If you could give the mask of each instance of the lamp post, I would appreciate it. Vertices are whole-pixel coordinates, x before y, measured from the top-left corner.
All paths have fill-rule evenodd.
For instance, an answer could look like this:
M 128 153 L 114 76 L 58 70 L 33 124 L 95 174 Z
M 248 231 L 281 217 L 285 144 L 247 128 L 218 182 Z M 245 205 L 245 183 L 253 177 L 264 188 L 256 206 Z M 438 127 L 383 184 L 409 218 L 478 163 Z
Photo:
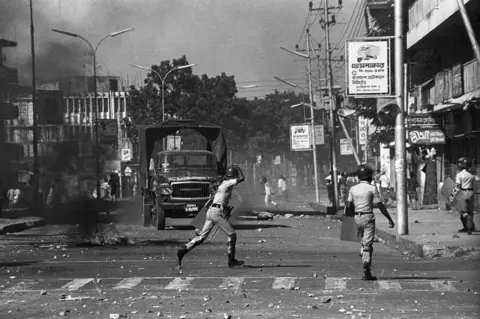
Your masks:
M 166 121 L 165 120 L 165 115 L 164 94 L 164 88 L 165 80 L 170 73 L 174 71 L 191 67 L 196 66 L 196 64 L 191 64 L 175 67 L 168 71 L 163 77 L 157 72 L 151 68 L 146 67 L 138 65 L 131 64 L 131 66 L 137 68 L 147 70 L 151 72 L 152 72 L 158 76 L 161 82 L 161 89 L 162 109 L 162 122 Z
M 307 59 L 308 75 L 309 94 L 310 104 L 310 120 L 312 135 L 312 150 L 313 156 L 314 178 L 315 186 L 316 202 L 319 202 L 320 198 L 319 197 L 318 171 L 316 148 L 315 128 L 314 117 L 313 97 L 313 93 L 311 77 L 311 63 L 309 41 L 309 32 L 307 29 L 307 49 L 308 55 L 295 51 L 281 47 L 281 49 L 296 55 Z M 284 83 L 293 87 L 298 87 L 298 86 L 290 82 L 280 79 L 276 77 L 276 79 Z
M 52 29 L 52 31 L 58 33 L 72 37 L 79 38 L 88 44 L 91 50 L 91 53 L 93 57 L 93 68 L 94 98 L 95 130 L 96 131 L 95 136 L 97 148 L 96 157 L 96 181 L 97 199 L 101 198 L 100 197 L 100 160 L 98 152 L 99 142 L 99 132 L 98 109 L 97 92 L 96 57 L 96 53 L 99 46 L 104 40 L 110 37 L 115 37 L 121 34 L 134 30 L 134 28 L 128 28 L 122 30 L 111 33 L 103 37 L 97 44 L 94 49 L 93 45 L 87 40 L 87 39 L 80 35 L 70 32 L 60 30 L 56 29 Z
M 286 80 L 282 79 L 278 77 L 273 77 L 277 80 L 292 87 L 294 87 L 300 89 L 302 92 L 302 103 L 296 104 L 291 106 L 291 108 L 294 108 L 298 106 L 304 106 L 303 109 L 303 113 L 304 121 L 306 121 L 306 117 L 305 106 L 309 106 L 309 104 L 305 103 L 304 100 L 305 94 L 305 90 L 301 87 L 293 83 Z

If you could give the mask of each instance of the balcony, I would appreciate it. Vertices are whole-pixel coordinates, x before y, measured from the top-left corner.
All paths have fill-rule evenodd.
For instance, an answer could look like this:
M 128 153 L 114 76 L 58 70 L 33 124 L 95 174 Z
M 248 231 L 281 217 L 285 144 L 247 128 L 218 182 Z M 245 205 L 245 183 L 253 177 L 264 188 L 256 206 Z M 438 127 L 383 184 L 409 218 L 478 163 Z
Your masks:
M 394 0 L 367 0 L 365 5 L 371 9 L 388 9 L 392 7 L 393 1 Z
M 431 32 L 438 27 L 448 19 L 456 12 L 458 11 L 458 5 L 456 0 L 418 0 L 408 9 L 408 22 L 407 45 L 407 49 L 411 47 L 421 40 Z M 465 5 L 466 4 L 475 0 L 464 0 Z
M 434 110 L 439 111 L 454 104 L 460 104 L 473 98 L 480 98 L 480 64 L 476 59 L 466 63 L 455 65 L 452 69 L 437 73 L 434 77 L 418 87 L 414 90 L 417 97 L 416 109 L 421 111 L 425 106 L 434 105 Z

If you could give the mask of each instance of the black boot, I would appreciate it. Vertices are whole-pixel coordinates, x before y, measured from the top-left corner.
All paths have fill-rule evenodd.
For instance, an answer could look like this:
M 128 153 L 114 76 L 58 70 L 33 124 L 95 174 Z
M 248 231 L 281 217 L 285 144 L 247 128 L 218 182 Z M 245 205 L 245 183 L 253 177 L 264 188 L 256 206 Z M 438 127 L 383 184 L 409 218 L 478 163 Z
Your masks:
M 474 230 L 475 226 L 473 221 L 473 217 L 472 216 L 468 216 L 467 219 L 466 223 L 467 227 L 467 233 L 468 235 L 472 235 L 472 231 Z
M 244 261 L 238 260 L 234 258 L 234 254 L 228 254 L 228 267 L 232 268 L 236 266 L 240 266 L 244 264 Z
M 228 267 L 233 268 L 231 267 L 240 266 L 244 264 L 244 261 L 240 261 L 235 259 L 236 243 L 236 234 L 232 234 L 234 235 L 229 236 L 228 247 Z
M 362 280 L 367 281 L 373 281 L 377 280 L 377 277 L 373 276 L 371 272 L 370 268 L 364 268 L 364 277 L 363 275 Z
M 187 248 L 182 248 L 177 250 L 178 266 L 180 269 L 182 266 L 182 261 L 184 257 L 189 251 Z
M 468 231 L 467 224 L 467 218 L 463 216 L 460 216 L 460 219 L 463 225 L 463 228 L 457 231 L 460 232 L 466 232 Z

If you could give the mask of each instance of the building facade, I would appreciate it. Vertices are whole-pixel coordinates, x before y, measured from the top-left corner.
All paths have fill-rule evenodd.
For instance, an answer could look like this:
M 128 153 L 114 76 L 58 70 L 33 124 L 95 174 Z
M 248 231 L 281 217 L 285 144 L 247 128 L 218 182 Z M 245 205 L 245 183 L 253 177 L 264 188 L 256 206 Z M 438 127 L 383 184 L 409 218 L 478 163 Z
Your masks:
M 96 138 L 95 93 L 83 91 L 93 86 L 90 77 L 76 77 L 74 78 L 40 85 L 37 94 L 37 135 L 38 161 L 41 175 L 45 181 L 57 179 L 61 176 L 80 176 L 89 185 L 76 186 L 81 187 L 95 188 L 96 174 L 96 148 L 101 160 L 101 179 L 107 178 L 112 171 L 123 172 L 121 163 L 131 161 L 132 146 L 122 127 L 123 120 L 127 115 L 127 104 L 128 92 L 112 90 L 119 89 L 115 78 L 99 77 L 98 90 L 96 99 L 98 107 L 99 130 L 98 147 Z M 5 135 L 3 139 L 8 146 L 17 151 L 10 154 L 9 160 L 12 164 L 19 182 L 28 182 L 33 171 L 34 150 L 33 135 L 33 108 L 32 97 L 30 93 L 25 93 L 17 96 L 13 102 L 13 106 L 18 110 L 18 117 L 3 121 Z
M 476 173 L 480 175 L 480 64 L 475 55 L 456 1 L 444 0 L 416 0 L 408 7 L 408 29 L 406 37 L 406 55 L 408 71 L 407 75 L 409 83 L 407 105 L 411 115 L 425 115 L 436 121 L 444 135 L 441 139 L 438 128 L 423 130 L 425 139 L 419 141 L 413 130 L 410 131 L 410 142 L 423 150 L 420 156 L 427 155 L 435 157 L 438 183 L 449 177 L 454 178 L 457 172 L 457 161 L 459 157 L 466 157 L 473 161 Z M 464 0 L 466 9 L 476 40 L 480 41 L 480 1 Z M 480 185 L 476 186 L 476 208 L 480 210 Z

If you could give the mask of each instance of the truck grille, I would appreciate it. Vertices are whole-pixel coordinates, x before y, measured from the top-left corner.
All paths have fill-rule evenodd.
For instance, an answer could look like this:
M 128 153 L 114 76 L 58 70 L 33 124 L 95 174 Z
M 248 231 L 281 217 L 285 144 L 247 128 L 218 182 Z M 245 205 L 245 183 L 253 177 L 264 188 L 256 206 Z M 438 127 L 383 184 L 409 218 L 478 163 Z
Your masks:
M 172 198 L 180 198 L 184 199 L 191 198 L 208 198 L 210 195 L 209 189 L 210 183 L 188 182 L 180 183 L 173 183 L 172 185 L 173 189 Z

